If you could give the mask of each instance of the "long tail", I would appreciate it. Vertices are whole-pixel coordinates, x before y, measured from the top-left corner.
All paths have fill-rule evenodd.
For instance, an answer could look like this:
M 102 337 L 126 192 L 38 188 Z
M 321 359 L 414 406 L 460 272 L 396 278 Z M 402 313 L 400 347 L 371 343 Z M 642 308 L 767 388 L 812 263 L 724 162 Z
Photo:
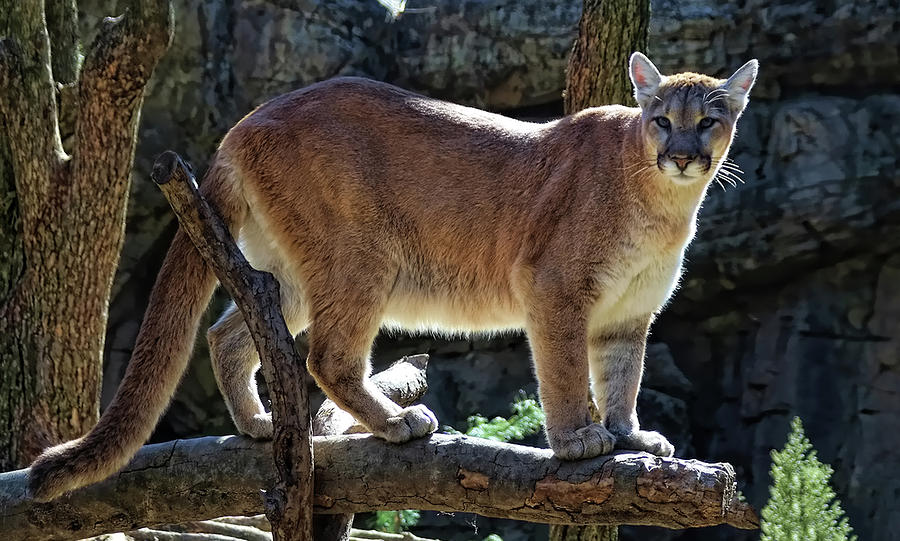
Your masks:
M 28 481 L 30 495 L 37 501 L 48 501 L 68 491 L 105 479 L 126 465 L 150 436 L 160 417 L 167 407 L 186 368 L 195 340 L 200 318 L 208 303 L 217 283 L 215 275 L 199 254 L 184 231 L 179 229 L 167 254 L 153 289 L 130 363 L 115 396 L 95 427 L 83 437 L 45 450 L 32 464 Z M 235 173 L 219 153 L 201 186 L 201 192 L 218 210 L 233 233 L 239 229 L 247 211 Z

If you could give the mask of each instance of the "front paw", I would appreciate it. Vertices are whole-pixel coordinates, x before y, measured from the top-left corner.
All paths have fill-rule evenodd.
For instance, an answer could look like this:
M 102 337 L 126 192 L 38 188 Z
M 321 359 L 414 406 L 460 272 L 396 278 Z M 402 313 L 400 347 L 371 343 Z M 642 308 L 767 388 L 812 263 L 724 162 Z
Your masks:
M 548 440 L 556 458 L 563 460 L 580 460 L 608 454 L 612 451 L 616 442 L 616 437 L 600 424 L 595 423 L 584 427 L 573 430 L 556 430 L 548 429 Z
M 616 449 L 642 451 L 661 457 L 670 457 L 674 455 L 674 447 L 661 433 L 654 431 L 636 430 L 631 432 L 622 434 L 616 433 Z

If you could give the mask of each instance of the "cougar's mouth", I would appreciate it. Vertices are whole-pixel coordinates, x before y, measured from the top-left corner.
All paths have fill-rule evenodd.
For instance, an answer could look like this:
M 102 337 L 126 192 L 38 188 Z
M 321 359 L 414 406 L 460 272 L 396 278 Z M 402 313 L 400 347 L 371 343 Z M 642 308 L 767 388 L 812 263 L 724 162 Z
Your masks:
M 712 170 L 712 161 L 710 156 L 701 155 L 691 160 L 688 164 L 680 166 L 676 161 L 663 154 L 659 154 L 657 158 L 657 166 L 660 171 L 678 185 L 687 185 L 708 177 Z

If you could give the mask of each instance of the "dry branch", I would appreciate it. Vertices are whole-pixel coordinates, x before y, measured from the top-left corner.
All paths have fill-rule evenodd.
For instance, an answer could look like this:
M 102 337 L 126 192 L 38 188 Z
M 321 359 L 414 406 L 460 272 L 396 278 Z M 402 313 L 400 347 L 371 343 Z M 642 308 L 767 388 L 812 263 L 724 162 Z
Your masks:
M 182 534 L 202 534 L 218 536 L 233 540 L 256 541 L 273 541 L 271 533 L 254 527 L 226 523 L 215 520 L 210 520 L 206 521 L 196 521 L 184 523 L 163 528 L 162 531 L 169 533 Z M 189 541 L 189 539 L 180 539 L 176 537 L 173 541 Z M 134 537 L 136 532 L 132 532 L 127 535 Z
M 675 528 L 728 524 L 741 528 L 756 528 L 758 523 L 752 508 L 736 500 L 734 470 L 728 465 L 627 453 L 575 462 L 559 462 L 546 450 L 462 436 L 437 435 L 398 446 L 365 435 L 314 437 L 316 458 L 315 513 L 351 513 L 381 509 L 419 509 L 477 513 L 481 515 L 538 522 L 654 525 Z M 225 515 L 253 515 L 262 511 L 259 490 L 275 481 L 270 443 L 232 436 L 199 438 L 146 446 L 120 474 L 50 503 L 38 504 L 24 498 L 27 469 L 0 474 L 0 538 L 46 541 L 77 538 L 161 524 L 210 519 Z
M 409 532 L 395 533 L 389 533 L 377 531 L 367 530 L 352 529 L 350 533 L 349 541 L 438 541 L 440 540 L 423 538 L 415 535 Z
M 296 351 L 293 335 L 289 332 L 281 311 L 280 285 L 271 274 L 258 271 L 251 267 L 233 240 L 228 229 L 218 214 L 199 194 L 192 173 L 176 153 L 168 151 L 161 154 L 154 165 L 152 175 L 178 217 L 181 227 L 216 274 L 240 310 L 258 350 L 265 379 L 271 394 L 274 428 L 273 450 L 277 481 L 272 489 L 266 490 L 266 514 L 272 524 L 275 541 L 308 540 L 313 538 L 312 488 L 313 484 L 313 451 L 311 439 L 306 364 Z

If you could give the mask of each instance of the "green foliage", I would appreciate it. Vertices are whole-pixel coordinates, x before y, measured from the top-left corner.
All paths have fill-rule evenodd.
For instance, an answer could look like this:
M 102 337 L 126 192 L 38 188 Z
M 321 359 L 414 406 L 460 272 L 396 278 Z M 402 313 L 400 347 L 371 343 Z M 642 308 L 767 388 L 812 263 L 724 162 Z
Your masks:
M 515 400 L 511 407 L 513 414 L 509 419 L 498 417 L 490 420 L 480 415 L 473 415 L 468 418 L 468 428 L 464 434 L 496 441 L 506 442 L 523 439 L 540 431 L 545 419 L 545 415 L 536 399 L 521 393 Z M 446 426 L 444 430 L 450 433 L 460 433 Z
M 400 511 L 376 511 L 375 515 L 370 528 L 387 533 L 400 533 L 416 525 L 420 518 L 420 512 L 416 510 L 404 510 Z
M 773 483 L 770 489 L 770 499 L 762 511 L 762 541 L 855 541 L 856 539 L 835 495 L 828 483 L 833 471 L 831 467 L 818 461 L 815 450 L 805 435 L 800 418 L 795 416 L 791 425 L 792 429 L 783 451 L 772 451 L 772 465 L 771 474 Z

